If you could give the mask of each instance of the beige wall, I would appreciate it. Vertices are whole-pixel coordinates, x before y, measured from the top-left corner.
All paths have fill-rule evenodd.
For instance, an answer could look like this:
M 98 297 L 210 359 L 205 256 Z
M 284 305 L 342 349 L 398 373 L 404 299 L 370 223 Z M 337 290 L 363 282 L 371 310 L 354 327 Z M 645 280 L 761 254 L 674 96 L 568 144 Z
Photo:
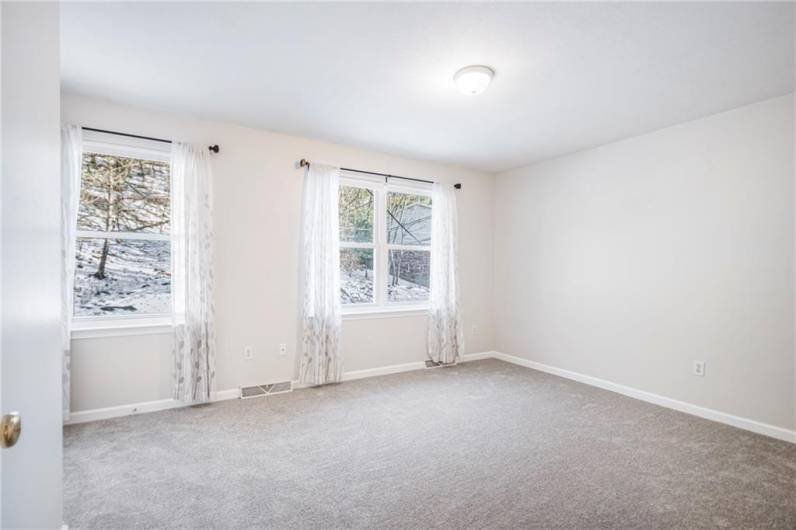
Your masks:
M 496 350 L 509 354 L 780 427 L 794 428 L 794 214 L 793 95 L 774 99 L 498 175 L 496 184 L 495 263 Z M 692 360 L 706 360 L 706 377 L 692 376 Z
M 168 399 L 172 397 L 172 372 L 173 362 L 172 351 L 173 339 L 168 333 L 147 335 L 72 340 L 71 383 L 71 408 L 72 412 Z
M 463 188 L 457 192 L 460 224 L 460 267 L 468 353 L 493 349 L 492 267 L 493 263 L 494 176 L 421 161 L 409 160 L 329 143 L 225 124 L 188 119 L 71 95 L 63 95 L 62 121 L 87 126 L 221 146 L 221 153 L 213 156 L 215 195 L 215 244 L 218 390 L 232 389 L 244 384 L 294 379 L 297 335 L 297 299 L 298 222 L 303 172 L 296 164 L 302 157 L 346 167 L 435 179 L 447 183 L 462 182 Z M 170 398 L 171 344 L 167 336 L 140 336 L 73 340 L 72 383 L 73 410 L 77 411 Z M 422 360 L 425 356 L 425 318 L 418 316 L 344 321 L 343 338 L 346 372 Z M 251 344 L 254 350 L 254 360 L 243 360 L 243 347 Z M 278 355 L 278 344 L 288 343 L 289 356 Z
M 302 157 L 349 167 L 434 178 L 450 183 L 460 181 L 460 258 L 468 352 L 495 350 L 788 429 L 796 426 L 796 364 L 794 360 L 794 264 L 793 97 L 778 98 L 494 176 L 311 140 L 230 125 L 182 118 L 69 95 L 63 98 L 63 121 L 201 143 L 220 143 L 223 152 L 214 157 L 216 200 L 216 251 L 219 390 L 294 377 L 297 331 L 296 274 L 301 172 L 295 164 Z M 169 398 L 171 387 L 171 341 L 167 335 L 82 339 L 73 342 L 73 411 L 86 410 Z M 347 372 L 423 360 L 426 330 L 424 317 L 345 320 L 343 338 Z M 707 361 L 706 378 L 691 376 L 692 360 Z M 246 344 L 254 347 L 255 360 L 245 362 L 242 353 Z M 278 356 L 278 343 L 287 342 L 290 356 Z

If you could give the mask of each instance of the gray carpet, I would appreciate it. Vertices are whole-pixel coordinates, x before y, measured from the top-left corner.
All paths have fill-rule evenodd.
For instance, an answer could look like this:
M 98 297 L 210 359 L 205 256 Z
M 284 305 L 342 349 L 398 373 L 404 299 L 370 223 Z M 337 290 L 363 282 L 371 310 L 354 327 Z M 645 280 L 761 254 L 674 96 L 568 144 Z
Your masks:
M 492 359 L 447 368 L 437 368 L 266 397 L 108 420 L 65 428 L 65 522 L 72 528 L 176 527 L 368 528 L 519 528 L 656 528 L 691 527 L 796 528 L 796 446 Z

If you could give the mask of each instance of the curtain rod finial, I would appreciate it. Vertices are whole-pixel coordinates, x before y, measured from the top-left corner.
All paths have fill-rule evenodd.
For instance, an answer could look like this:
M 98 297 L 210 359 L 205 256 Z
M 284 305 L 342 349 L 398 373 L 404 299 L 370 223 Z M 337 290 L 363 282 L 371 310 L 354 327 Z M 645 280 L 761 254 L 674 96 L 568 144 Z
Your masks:
M 310 166 L 310 162 L 306 159 L 302 158 L 300 161 L 300 167 L 308 167 Z
M 456 189 L 460 189 L 462 188 L 462 184 L 460 183 L 456 183 L 455 185 L 454 183 L 454 188 Z
M 220 149 L 219 145 L 215 144 L 208 147 L 209 150 L 214 153 L 219 153 Z

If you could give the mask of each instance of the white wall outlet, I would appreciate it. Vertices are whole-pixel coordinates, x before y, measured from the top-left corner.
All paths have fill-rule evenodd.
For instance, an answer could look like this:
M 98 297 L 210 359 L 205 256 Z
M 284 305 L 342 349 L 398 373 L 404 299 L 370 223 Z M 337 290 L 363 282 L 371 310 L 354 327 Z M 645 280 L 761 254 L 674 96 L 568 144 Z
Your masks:
M 280 356 L 284 356 L 287 355 L 287 344 L 285 343 L 280 343 L 279 348 L 279 354 Z
M 705 361 L 702 361 L 696 360 L 694 361 L 693 362 L 693 375 L 703 377 L 705 376 Z
M 479 329 L 478 325 L 473 325 L 472 328 L 472 334 L 474 335 L 478 335 L 479 331 Z
M 253 351 L 251 346 L 245 346 L 243 352 L 243 357 L 245 360 L 249 360 L 253 359 Z

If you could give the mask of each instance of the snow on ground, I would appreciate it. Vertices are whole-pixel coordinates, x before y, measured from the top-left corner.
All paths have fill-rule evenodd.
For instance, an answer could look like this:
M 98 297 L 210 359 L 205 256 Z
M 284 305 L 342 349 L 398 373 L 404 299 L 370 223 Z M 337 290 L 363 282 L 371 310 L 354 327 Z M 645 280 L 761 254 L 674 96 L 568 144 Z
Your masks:
M 106 265 L 106 279 L 94 278 L 99 264 L 103 239 L 80 239 L 78 245 L 75 280 L 75 297 L 74 308 L 76 316 L 102 316 L 169 313 L 171 309 L 170 292 L 171 283 L 169 242 L 165 241 L 112 240 Z M 342 271 L 341 280 L 342 304 L 373 303 L 373 272 L 368 270 L 366 279 L 364 270 Z M 396 286 L 388 285 L 388 301 L 401 302 L 426 300 L 430 297 L 428 287 L 401 279 Z
M 388 300 L 392 302 L 424 301 L 429 299 L 430 291 L 428 287 L 401 279 L 400 278 L 396 286 L 388 285 Z
M 373 303 L 373 272 L 369 271 L 366 279 L 364 269 L 354 271 L 341 271 L 341 295 L 343 304 Z M 401 279 L 396 286 L 388 285 L 388 300 L 392 302 L 400 302 L 428 300 L 430 291 L 427 287 Z
M 122 240 L 111 240 L 106 266 L 106 279 L 99 279 L 93 276 L 97 270 L 101 255 L 103 239 L 82 239 L 77 242 L 78 247 L 75 278 L 75 295 L 74 308 L 75 316 L 96 316 L 169 313 L 171 309 L 170 290 L 171 283 L 170 264 L 170 247 L 168 241 Z
M 366 279 L 364 270 L 344 271 L 341 271 L 341 299 L 343 304 L 369 303 L 373 302 L 373 271 L 367 271 L 368 276 Z

